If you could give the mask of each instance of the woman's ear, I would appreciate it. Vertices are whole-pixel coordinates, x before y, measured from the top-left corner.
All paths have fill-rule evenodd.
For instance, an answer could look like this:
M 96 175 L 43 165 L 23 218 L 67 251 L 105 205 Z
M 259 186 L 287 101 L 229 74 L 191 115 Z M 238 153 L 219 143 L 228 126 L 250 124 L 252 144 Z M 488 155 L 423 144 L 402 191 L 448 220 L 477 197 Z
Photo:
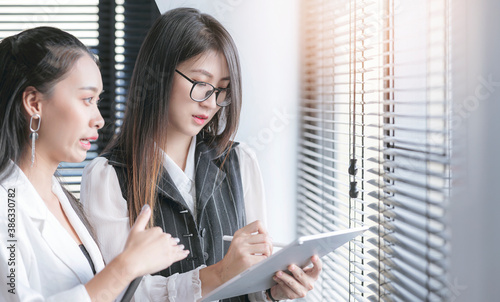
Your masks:
M 31 116 L 35 114 L 37 114 L 41 115 L 42 110 L 42 106 L 41 102 L 42 98 L 42 94 L 34 87 L 32 86 L 28 86 L 24 91 L 22 96 L 23 104 L 24 107 L 28 115 Z

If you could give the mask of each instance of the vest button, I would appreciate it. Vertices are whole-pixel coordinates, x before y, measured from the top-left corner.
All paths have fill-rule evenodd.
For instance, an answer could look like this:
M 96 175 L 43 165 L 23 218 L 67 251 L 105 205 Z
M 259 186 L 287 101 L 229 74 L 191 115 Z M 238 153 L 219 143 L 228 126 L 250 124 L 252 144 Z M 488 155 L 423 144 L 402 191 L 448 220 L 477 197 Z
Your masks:
M 206 252 L 203 252 L 203 254 L 204 260 L 208 260 L 209 256 L 210 255 Z

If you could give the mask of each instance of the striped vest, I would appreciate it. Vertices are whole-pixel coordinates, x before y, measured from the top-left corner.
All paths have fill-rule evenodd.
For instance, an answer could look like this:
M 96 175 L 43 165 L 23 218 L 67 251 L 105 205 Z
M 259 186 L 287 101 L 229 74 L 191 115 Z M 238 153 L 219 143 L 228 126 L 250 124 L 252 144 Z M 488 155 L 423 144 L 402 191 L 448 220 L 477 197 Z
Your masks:
M 240 171 L 238 158 L 234 148 L 238 143 L 233 144 L 231 151 L 218 156 L 216 150 L 211 148 L 198 137 L 195 153 L 195 178 L 197 219 L 195 219 L 167 171 L 163 170 L 158 186 L 157 205 L 154 213 L 154 220 L 155 224 L 174 237 L 178 237 L 180 241 L 190 252 L 187 258 L 173 264 L 168 268 L 155 274 L 167 277 L 173 274 L 187 272 L 196 268 L 203 264 L 209 266 L 222 260 L 229 247 L 229 243 L 222 240 L 222 235 L 233 235 L 237 230 L 246 225 L 246 219 Z M 103 155 L 115 169 L 119 180 L 122 193 L 125 199 L 127 185 L 126 170 L 118 150 L 112 150 L 111 152 Z M 243 296 L 222 300 L 224 301 L 248 301 L 247 296 Z

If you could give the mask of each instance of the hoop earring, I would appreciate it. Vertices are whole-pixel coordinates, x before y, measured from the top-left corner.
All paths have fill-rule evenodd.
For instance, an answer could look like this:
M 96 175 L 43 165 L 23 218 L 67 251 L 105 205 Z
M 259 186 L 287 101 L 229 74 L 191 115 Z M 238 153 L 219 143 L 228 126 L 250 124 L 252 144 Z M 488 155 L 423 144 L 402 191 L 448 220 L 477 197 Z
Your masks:
M 38 134 L 37 132 L 40 128 L 41 120 L 41 116 L 38 114 L 33 114 L 30 119 L 30 127 L 31 135 L 30 133 L 31 143 L 31 167 L 33 167 L 35 159 L 35 142 L 38 138 Z M 38 124 L 36 129 L 33 128 L 33 121 L 34 119 L 38 119 Z

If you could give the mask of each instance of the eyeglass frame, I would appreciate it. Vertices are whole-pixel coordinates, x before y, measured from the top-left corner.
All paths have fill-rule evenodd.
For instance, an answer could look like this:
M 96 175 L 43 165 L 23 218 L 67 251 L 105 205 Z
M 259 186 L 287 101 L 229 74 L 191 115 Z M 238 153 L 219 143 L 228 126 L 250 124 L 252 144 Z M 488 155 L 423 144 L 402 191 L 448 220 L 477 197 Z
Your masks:
M 230 88 L 229 87 L 225 88 L 219 88 L 207 82 L 199 81 L 192 80 L 192 79 L 185 75 L 177 69 L 175 69 L 175 71 L 188 81 L 193 84 L 191 89 L 190 92 L 190 98 L 194 101 L 200 103 L 205 101 L 210 98 L 213 94 L 215 91 L 216 98 L 216 102 L 217 106 L 221 107 L 225 107 L 231 104 L 231 100 L 229 100 L 229 103 L 225 105 L 220 105 L 218 102 L 218 96 L 220 92 L 224 91 L 228 92 Z M 204 84 L 208 85 L 212 87 L 212 90 L 210 94 L 203 99 L 201 100 L 197 100 L 192 97 L 192 93 L 194 89 L 194 87 L 198 84 Z M 226 99 L 222 100 L 225 101 Z

